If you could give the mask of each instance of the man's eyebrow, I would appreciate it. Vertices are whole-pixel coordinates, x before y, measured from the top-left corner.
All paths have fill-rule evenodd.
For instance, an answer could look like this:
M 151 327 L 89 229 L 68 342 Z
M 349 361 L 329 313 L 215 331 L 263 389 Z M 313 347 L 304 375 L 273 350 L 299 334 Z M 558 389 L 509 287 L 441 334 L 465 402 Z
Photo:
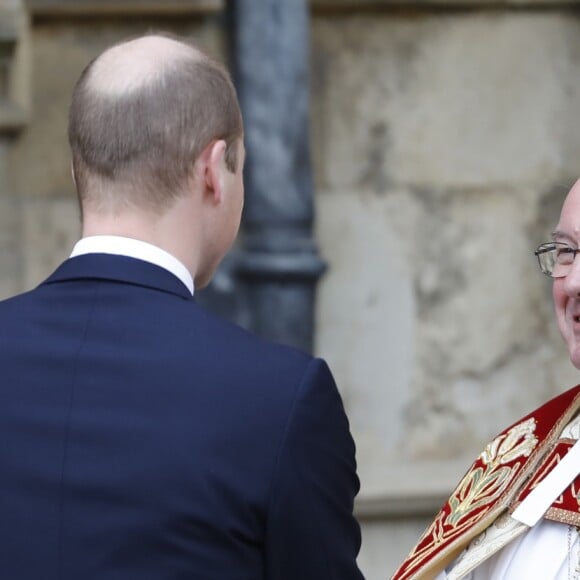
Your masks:
M 564 238 L 572 242 L 572 238 L 567 234 L 559 230 L 556 230 L 552 232 L 551 236 L 553 240 Z

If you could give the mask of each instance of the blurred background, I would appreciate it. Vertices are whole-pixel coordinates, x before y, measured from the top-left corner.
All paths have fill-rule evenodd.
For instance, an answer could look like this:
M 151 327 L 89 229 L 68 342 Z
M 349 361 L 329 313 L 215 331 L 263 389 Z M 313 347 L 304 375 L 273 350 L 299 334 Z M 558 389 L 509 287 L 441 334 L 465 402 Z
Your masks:
M 0 296 L 5 297 L 36 286 L 68 255 L 79 234 L 79 216 L 71 179 L 66 133 L 67 109 L 73 84 L 88 61 L 112 43 L 144 32 L 161 30 L 189 37 L 232 68 L 244 108 L 248 157 L 244 227 L 239 243 L 209 289 L 200 292 L 200 302 L 264 335 L 309 349 L 328 360 L 343 396 L 356 442 L 362 487 L 356 508 L 364 535 L 359 564 L 369 580 L 389 577 L 485 443 L 511 422 L 578 381 L 553 322 L 550 281 L 539 273 L 532 249 L 549 238 L 565 194 L 580 173 L 580 14 L 577 1 L 515 0 L 0 0 Z

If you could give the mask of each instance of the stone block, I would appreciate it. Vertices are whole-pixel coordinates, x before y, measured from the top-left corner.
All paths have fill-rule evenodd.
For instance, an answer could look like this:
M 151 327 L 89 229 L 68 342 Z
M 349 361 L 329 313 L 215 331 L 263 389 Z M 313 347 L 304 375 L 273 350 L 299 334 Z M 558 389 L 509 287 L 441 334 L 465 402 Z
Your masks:
M 533 218 L 532 205 L 526 202 L 526 191 L 520 197 L 514 192 L 482 191 L 469 194 L 457 193 L 431 207 L 426 199 L 424 219 L 419 235 L 423 250 L 417 264 L 417 290 L 420 300 L 422 330 L 432 329 L 436 335 L 428 339 L 433 348 L 438 343 L 444 345 L 452 355 L 448 361 L 448 373 L 483 373 L 505 357 L 512 345 L 520 347 L 538 334 L 540 321 L 530 313 L 530 305 L 547 280 L 539 272 L 533 252 L 525 234 L 528 223 Z
M 577 106 L 578 78 L 577 38 L 580 31 L 580 19 L 561 13 L 498 12 L 428 13 L 415 14 L 401 13 L 362 15 L 346 18 L 315 18 L 313 25 L 313 133 L 318 185 L 324 189 L 372 188 L 380 192 L 391 186 L 480 187 L 552 183 L 562 170 L 567 144 L 562 138 L 564 130 L 575 148 L 568 147 L 570 160 L 576 159 L 580 138 L 570 121 Z
M 22 207 L 22 237 L 21 244 L 23 256 L 23 280 L 25 289 L 31 289 L 40 283 L 65 259 L 69 256 L 74 244 L 80 238 L 80 225 L 78 205 L 76 199 L 71 197 L 48 199 L 32 199 L 24 200 Z
M 401 460 L 447 459 L 460 456 L 469 461 L 497 431 L 568 386 L 566 356 L 553 321 L 549 282 L 538 269 L 529 235 L 538 224 L 542 196 L 532 189 L 458 192 L 391 190 L 383 197 L 369 191 L 322 193 L 317 196 L 317 232 L 323 257 L 328 260 L 329 269 L 318 290 L 317 352 L 328 359 L 344 396 L 357 446 L 364 493 L 378 493 L 390 466 Z
M 419 227 L 419 246 L 425 250 L 418 255 L 415 272 L 418 309 L 416 350 L 417 362 L 412 382 L 414 396 L 406 411 L 405 426 L 401 435 L 402 448 L 406 454 L 418 458 L 450 457 L 477 453 L 485 442 L 498 431 L 569 385 L 554 383 L 554 360 L 562 361 L 561 346 L 549 328 L 554 326 L 548 280 L 539 271 L 528 234 L 537 222 L 538 196 L 531 190 L 482 191 L 467 195 L 451 194 L 431 208 L 425 199 L 425 211 Z
M 19 205 L 16 199 L 5 194 L 0 194 L 0 299 L 4 299 L 17 293 L 20 289 L 21 283 L 22 259 L 19 242 L 20 224 Z
M 29 24 L 25 8 L 20 0 L 2 0 L 0 4 L 0 132 L 7 132 L 12 133 L 21 129 L 26 121 L 30 103 L 30 43 Z
M 400 233 L 395 224 L 405 222 L 411 229 L 415 208 L 412 198 L 403 194 L 384 197 L 369 194 L 360 199 L 350 192 L 317 196 L 317 231 L 321 253 L 330 266 L 318 289 L 316 352 L 328 359 L 344 398 L 354 432 L 358 433 L 359 447 L 364 447 L 363 440 L 369 439 L 369 444 L 387 450 L 403 427 L 399 411 L 407 402 L 414 358 L 416 309 L 412 281 L 412 264 L 407 255 L 407 240 Z

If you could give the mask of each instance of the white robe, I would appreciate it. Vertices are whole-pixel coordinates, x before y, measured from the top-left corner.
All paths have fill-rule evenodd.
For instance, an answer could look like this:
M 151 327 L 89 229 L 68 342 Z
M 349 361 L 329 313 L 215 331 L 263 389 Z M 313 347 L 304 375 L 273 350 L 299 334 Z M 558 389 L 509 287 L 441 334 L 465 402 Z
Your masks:
M 578 577 L 574 570 L 578 562 L 578 534 L 574 528 L 571 537 L 570 555 L 568 549 L 568 525 L 547 520 L 541 520 L 538 524 L 512 542 L 478 566 L 474 571 L 463 578 L 467 580 L 501 580 L 505 579 L 548 580 L 567 580 Z

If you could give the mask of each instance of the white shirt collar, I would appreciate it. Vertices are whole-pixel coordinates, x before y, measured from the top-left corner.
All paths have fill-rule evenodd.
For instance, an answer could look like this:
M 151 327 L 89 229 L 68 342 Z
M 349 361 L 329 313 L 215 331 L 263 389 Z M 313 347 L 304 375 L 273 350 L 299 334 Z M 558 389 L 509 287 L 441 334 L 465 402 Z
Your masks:
M 190 293 L 194 295 L 194 283 L 191 275 L 183 263 L 169 253 L 156 246 L 143 241 L 125 237 L 105 235 L 84 237 L 75 244 L 70 257 L 94 253 L 103 253 L 130 257 L 152 263 L 165 269 L 177 277 L 188 289 Z

